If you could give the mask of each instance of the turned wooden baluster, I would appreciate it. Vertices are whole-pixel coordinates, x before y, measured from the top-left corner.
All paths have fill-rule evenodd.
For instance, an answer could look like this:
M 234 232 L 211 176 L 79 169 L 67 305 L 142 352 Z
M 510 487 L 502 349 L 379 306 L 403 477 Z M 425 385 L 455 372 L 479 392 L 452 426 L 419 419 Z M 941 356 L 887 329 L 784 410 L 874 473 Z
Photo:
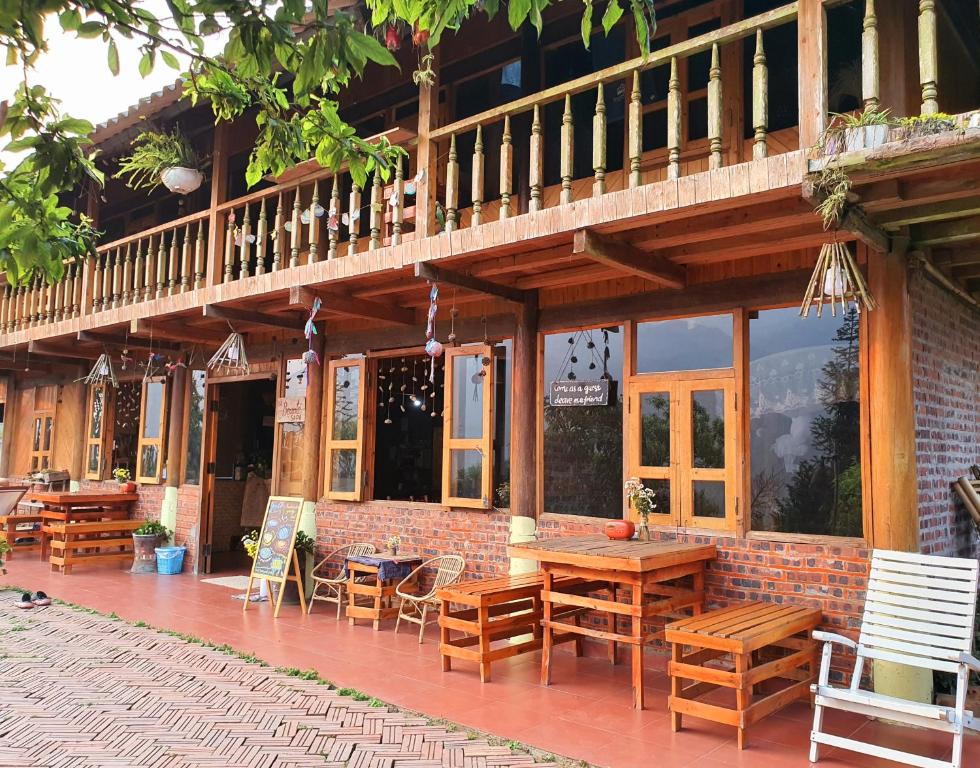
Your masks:
M 29 299 L 27 319 L 28 326 L 32 327 L 37 324 L 38 314 L 38 308 L 40 300 L 38 280 L 36 277 L 31 282 L 29 293 Z
M 878 24 L 875 9 L 874 0 L 866 0 L 863 24 L 862 43 L 862 89 L 864 107 L 877 109 L 879 105 L 880 92 Z
M 719 46 L 715 43 L 712 48 L 707 91 L 708 113 L 709 169 L 716 169 L 721 168 L 723 163 L 722 154 L 723 107 L 722 100 L 722 84 L 720 62 Z
M 14 328 L 13 324 L 15 320 L 16 302 L 16 289 L 11 285 L 6 285 L 4 289 L 4 294 L 2 320 L 2 326 L 0 329 L 4 333 L 8 333 L 12 332 Z
M 256 234 L 256 266 L 255 275 L 261 275 L 266 272 L 265 266 L 268 235 L 268 227 L 266 207 L 266 200 L 263 198 L 260 204 L 259 215 Z
M 403 160 L 400 155 L 396 158 L 395 173 L 395 178 L 393 191 L 394 203 L 392 206 L 392 224 L 391 245 L 399 245 L 401 241 L 404 209 L 404 181 Z
M 122 274 L 122 283 L 121 300 L 123 304 L 127 304 L 131 303 L 132 299 L 131 287 L 132 283 L 132 271 L 133 267 L 132 260 L 132 244 L 131 242 L 126 245 Z
M 65 266 L 64 272 L 58 292 L 58 307 L 57 311 L 59 319 L 70 319 L 71 315 L 72 295 L 71 272 L 71 264 Z
M 190 290 L 192 277 L 191 246 L 191 230 L 190 223 L 186 223 L 181 248 L 180 293 Z
M 530 192 L 529 211 L 538 211 L 542 209 L 543 203 L 542 199 L 543 187 L 543 161 L 544 157 L 543 134 L 539 105 L 534 104 L 531 130 L 529 160 L 529 180 Z
M 670 74 L 668 84 L 667 109 L 668 179 L 677 179 L 680 175 L 680 166 L 681 114 L 681 104 L 680 83 L 678 73 L 678 63 L 676 57 L 671 57 Z
M 753 110 L 752 114 L 754 133 L 753 158 L 758 159 L 764 158 L 768 155 L 767 142 L 768 118 L 768 73 L 766 57 L 763 45 L 763 34 L 761 29 L 756 32 L 756 46 L 753 61 Z
M 161 233 L 159 237 L 156 270 L 155 298 L 162 298 L 165 292 L 166 284 L 167 257 L 166 240 L 166 233 Z
M 239 244 L 239 279 L 250 277 L 251 271 L 251 245 L 249 241 L 251 234 L 250 206 L 246 204 L 244 210 L 243 218 L 239 236 L 240 240 Z
M 111 303 L 111 308 L 118 308 L 120 301 L 122 274 L 122 251 L 121 247 L 116 247 L 113 252 L 112 265 L 111 267 L 110 288 L 105 297 L 106 304 Z M 107 252 L 107 269 L 109 265 L 109 255 Z
M 561 188 L 560 200 L 561 204 L 567 204 L 573 202 L 572 180 L 574 173 L 574 127 L 570 95 L 566 95 L 560 135 L 561 153 L 560 173 L 561 177 Z
M 56 293 L 57 284 L 51 284 L 45 280 L 41 281 L 44 287 L 45 295 L 45 303 L 44 322 L 52 322 L 55 318 L 57 294 Z
M 197 235 L 195 246 L 195 250 L 194 285 L 195 289 L 203 288 L 205 284 L 205 271 L 206 243 L 204 230 L 205 224 L 203 219 L 198 222 Z
M 178 271 L 180 264 L 180 250 L 178 246 L 178 234 L 179 230 L 175 229 L 171 232 L 171 237 L 169 253 L 168 271 L 166 283 L 167 291 L 167 295 L 173 295 L 177 292 L 178 280 Z
M 337 258 L 338 254 L 339 228 L 341 203 L 338 176 L 334 175 L 332 182 L 332 187 L 328 217 L 328 261 Z
M 604 101 L 604 87 L 601 80 L 598 85 L 596 103 L 593 121 L 593 167 L 594 173 L 593 196 L 601 196 L 605 191 L 606 159 L 606 109 Z
M 9 285 L 5 285 L 3 289 L 2 300 L 0 300 L 0 332 L 6 333 L 9 332 L 8 323 L 9 317 L 11 288 Z
M 383 211 L 382 192 L 383 192 L 380 168 L 376 167 L 374 173 L 371 197 L 370 220 L 370 235 L 369 250 L 375 250 L 381 247 L 381 228 Z
M 141 292 L 145 269 L 145 255 L 143 249 L 143 240 L 138 240 L 136 248 L 136 255 L 134 272 L 133 287 L 131 298 L 131 302 L 134 303 L 141 301 Z
M 290 256 L 289 267 L 297 267 L 299 264 L 299 253 L 301 233 L 301 218 L 300 195 L 300 189 L 298 186 L 295 191 L 290 225 L 291 229 L 290 233 L 291 237 L 290 242 Z
M 484 190 L 484 150 L 481 125 L 477 124 L 472 162 L 471 187 L 472 212 L 471 219 L 471 226 L 480 226 L 482 219 L 482 209 Z
M 272 241 L 272 251 L 273 255 L 272 264 L 272 271 L 278 271 L 282 265 L 282 235 L 284 222 L 283 215 L 283 197 L 281 191 L 277 199 L 277 203 Z
M 223 278 L 223 282 L 230 282 L 233 280 L 234 266 L 235 239 L 234 234 L 234 212 L 230 211 L 227 217 L 227 225 L 224 243 Z
M 51 295 L 51 311 L 49 320 L 55 322 L 62 320 L 64 309 L 64 280 L 65 276 L 64 273 L 60 279 L 49 287 Z
M 638 70 L 633 72 L 633 78 L 628 115 L 628 133 L 630 166 L 629 185 L 631 189 L 640 186 L 641 182 L 642 136 L 642 98 L 640 84 L 640 74 Z
M 72 276 L 72 315 L 75 319 L 81 315 L 82 289 L 81 264 L 73 264 L 71 268 Z
M 352 187 L 349 199 L 349 236 L 348 255 L 352 255 L 356 253 L 359 230 L 361 198 L 361 188 L 352 182 Z
M 918 28 L 918 45 L 920 81 L 922 92 L 921 114 L 930 115 L 938 112 L 938 85 L 937 28 L 936 23 L 935 0 L 920 0 L 919 5 Z
M 456 228 L 456 220 L 458 208 L 458 188 L 459 170 L 455 134 L 451 134 L 450 145 L 447 164 L 446 175 L 446 216 L 445 231 L 450 232 Z
M 18 292 L 17 325 L 18 330 L 21 330 L 28 326 L 27 319 L 29 316 L 29 288 L 25 285 L 18 288 Z
M 102 276 L 102 257 L 100 253 L 95 256 L 95 261 L 93 275 L 93 310 L 97 312 L 101 311 L 103 307 L 103 293 L 102 289 L 103 285 Z
M 501 203 L 499 219 L 509 218 L 511 214 L 510 204 L 513 187 L 512 177 L 513 173 L 513 153 L 510 117 L 508 114 L 504 119 L 502 142 L 500 157 L 500 191 Z
M 158 249 L 154 247 L 154 242 L 152 236 L 148 239 L 148 243 L 143 278 L 143 300 L 147 301 L 152 298 L 156 269 Z
M 22 322 L 24 314 L 25 296 L 25 291 L 23 286 L 18 286 L 14 292 L 14 311 L 11 330 L 18 330 L 22 328 Z
M 317 261 L 318 244 L 319 220 L 316 215 L 317 208 L 319 205 L 318 182 L 315 180 L 313 188 L 311 202 L 308 212 L 308 238 L 309 242 L 308 263 L 312 264 Z

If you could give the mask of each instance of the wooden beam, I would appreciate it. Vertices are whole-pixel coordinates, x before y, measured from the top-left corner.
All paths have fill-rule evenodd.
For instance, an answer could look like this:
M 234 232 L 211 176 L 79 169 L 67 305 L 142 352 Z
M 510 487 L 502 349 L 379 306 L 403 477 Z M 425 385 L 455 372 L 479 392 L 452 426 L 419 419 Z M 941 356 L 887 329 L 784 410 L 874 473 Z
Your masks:
M 130 321 L 130 335 L 152 336 L 163 339 L 190 342 L 200 344 L 215 344 L 219 345 L 226 339 L 227 334 L 217 333 L 211 329 L 191 325 L 184 323 L 178 326 L 160 322 L 156 320 L 151 322 L 145 318 L 135 318 Z
M 967 216 L 980 215 L 980 196 L 949 200 L 918 206 L 905 210 L 899 210 L 887 212 L 875 217 L 878 223 L 887 228 L 896 228 L 908 225 L 942 221 Z
M 36 341 L 30 341 L 28 344 L 28 350 L 31 355 L 58 358 L 64 358 L 72 360 L 96 360 L 102 352 L 95 350 L 85 349 L 78 347 L 70 349 L 65 349 L 52 346 Z
M 161 350 L 178 351 L 183 347 L 179 344 L 156 339 L 147 339 L 130 336 L 120 336 L 92 331 L 78 331 L 77 340 L 82 343 L 94 343 L 108 346 L 142 350 Z
M 425 343 L 424 327 L 414 328 L 407 327 L 379 328 L 364 330 L 331 330 L 329 320 L 324 335 L 324 356 L 329 357 L 383 350 L 417 347 L 421 350 Z M 481 318 L 475 317 L 457 319 L 455 326 L 456 340 L 458 344 L 481 341 L 484 337 L 484 329 L 488 338 L 493 341 L 511 337 L 515 334 L 515 319 L 513 313 L 488 316 L 485 328 Z M 444 343 L 446 338 L 440 338 Z
M 515 303 L 524 304 L 527 300 L 527 292 L 518 289 L 502 285 L 426 263 L 416 263 L 415 268 L 415 277 L 434 282 L 440 282 L 498 297 Z
M 886 254 L 890 247 L 890 237 L 884 230 L 870 221 L 865 213 L 858 206 L 850 206 L 844 216 L 839 228 L 851 233 L 859 240 L 875 250 Z
M 786 251 L 818 246 L 829 237 L 818 221 L 809 226 L 798 226 L 750 235 L 710 241 L 666 249 L 663 253 L 664 256 L 680 264 L 699 264 L 743 258 L 770 253 L 785 253 Z
M 970 241 L 980 239 L 980 214 L 963 218 L 947 221 L 928 223 L 913 227 L 911 234 L 913 243 L 918 247 Z
M 207 304 L 202 307 L 203 316 L 207 318 L 226 321 L 230 323 L 243 323 L 290 329 L 296 331 L 301 329 L 301 324 L 295 319 L 228 307 L 221 307 L 211 304 Z
M 332 293 L 320 294 L 322 304 L 321 311 L 328 313 L 339 313 L 361 318 L 374 319 L 404 325 L 414 325 L 416 321 L 415 314 L 412 310 L 398 306 L 349 296 L 342 296 Z M 311 308 L 317 293 L 309 288 L 301 287 L 290 287 L 289 306 L 296 307 Z
M 603 236 L 583 228 L 574 233 L 572 254 L 582 255 L 613 268 L 654 282 L 675 289 L 680 289 L 686 286 L 686 270 L 683 266 L 670 261 L 658 253 L 647 253 L 627 243 Z

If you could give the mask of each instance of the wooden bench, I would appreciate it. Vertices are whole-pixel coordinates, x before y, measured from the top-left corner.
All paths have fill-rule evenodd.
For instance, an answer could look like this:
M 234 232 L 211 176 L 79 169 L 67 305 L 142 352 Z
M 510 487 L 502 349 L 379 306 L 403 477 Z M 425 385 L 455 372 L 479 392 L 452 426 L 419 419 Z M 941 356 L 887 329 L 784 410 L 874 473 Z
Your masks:
M 49 561 L 53 570 L 58 570 L 67 575 L 75 565 L 115 561 L 130 560 L 134 557 L 131 533 L 144 524 L 143 520 L 120 520 L 70 523 L 62 522 L 48 523 L 43 530 L 50 538 L 49 544 L 51 551 Z
M 479 665 L 481 682 L 489 682 L 491 678 L 490 664 L 494 661 L 541 649 L 543 641 L 540 621 L 543 616 L 541 597 L 544 577 L 540 572 L 521 575 L 465 581 L 441 589 L 436 593 L 441 605 L 440 625 L 440 650 L 443 671 L 450 671 L 452 658 L 474 662 Z M 595 585 L 578 578 L 556 579 L 565 589 L 586 592 Z M 579 636 L 561 632 L 555 642 L 575 641 L 576 654 L 581 656 L 581 641 Z M 583 608 L 569 608 L 554 613 L 577 622 Z M 529 636 L 521 640 L 498 644 L 522 636 Z M 460 637 L 451 637 L 452 632 L 462 633 Z
M 712 611 L 668 624 L 665 629 L 665 640 L 673 645 L 668 670 L 671 680 L 669 703 L 672 731 L 681 729 L 683 713 L 738 727 L 738 748 L 745 748 L 747 726 L 801 698 L 809 697 L 809 685 L 816 679 L 817 643 L 810 638 L 810 633 L 821 621 L 820 609 L 772 603 L 749 603 Z M 735 709 L 699 700 L 704 695 L 721 687 L 735 690 Z M 782 677 L 790 682 L 754 701 L 754 696 L 762 693 L 764 682 Z M 706 665 L 729 655 L 732 661 L 723 667 Z M 684 680 L 695 681 L 690 685 L 684 686 Z M 692 649 L 690 653 L 683 653 L 685 646 Z
M 29 551 L 41 548 L 41 532 L 40 527 L 42 520 L 41 515 L 17 514 L 12 514 L 0 517 L 0 540 L 6 541 L 10 548 L 8 557 L 12 558 L 17 551 Z M 19 538 L 27 541 L 16 543 Z M 26 525 L 31 525 L 30 529 L 24 529 Z

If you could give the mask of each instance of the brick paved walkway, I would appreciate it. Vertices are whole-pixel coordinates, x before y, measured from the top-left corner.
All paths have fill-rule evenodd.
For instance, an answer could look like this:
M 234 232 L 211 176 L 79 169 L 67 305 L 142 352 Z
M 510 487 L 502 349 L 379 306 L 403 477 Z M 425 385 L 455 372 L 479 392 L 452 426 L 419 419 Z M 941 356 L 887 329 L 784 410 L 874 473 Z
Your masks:
M 423 718 L 357 701 L 317 682 L 299 679 L 225 653 L 119 621 L 60 606 L 22 612 L 0 601 L 0 766 L 82 767 L 153 766 L 176 768 L 348 766 L 352 768 L 392 768 L 416 766 L 423 768 L 533 768 L 534 758 L 429 723 Z

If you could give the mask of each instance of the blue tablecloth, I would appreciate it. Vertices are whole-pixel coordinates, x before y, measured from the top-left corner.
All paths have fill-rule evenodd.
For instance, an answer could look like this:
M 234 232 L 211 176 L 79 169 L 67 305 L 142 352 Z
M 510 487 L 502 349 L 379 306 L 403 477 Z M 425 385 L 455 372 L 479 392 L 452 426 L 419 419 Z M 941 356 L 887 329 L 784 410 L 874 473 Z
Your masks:
M 380 581 L 401 581 L 422 562 L 421 557 L 402 560 L 392 560 L 384 554 L 346 558 L 344 566 L 344 578 L 349 578 L 347 562 L 354 562 L 364 565 L 378 567 L 378 577 Z

